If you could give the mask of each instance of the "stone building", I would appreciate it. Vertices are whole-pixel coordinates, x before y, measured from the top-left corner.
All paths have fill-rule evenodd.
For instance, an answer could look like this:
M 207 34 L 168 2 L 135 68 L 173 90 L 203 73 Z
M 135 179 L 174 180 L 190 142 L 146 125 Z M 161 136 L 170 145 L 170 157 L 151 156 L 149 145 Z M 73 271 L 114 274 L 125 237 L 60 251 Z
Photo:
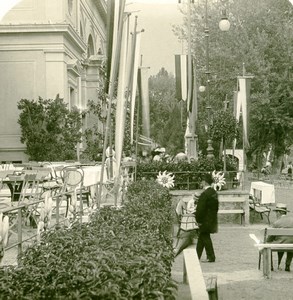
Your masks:
M 17 106 L 18 101 L 22 99 L 36 99 L 40 96 L 44 99 L 54 99 L 57 94 L 68 103 L 69 107 L 76 106 L 81 110 L 86 108 L 87 101 L 97 99 L 97 92 L 103 55 L 106 51 L 106 0 L 22 0 L 9 11 L 0 22 L 0 140 L 0 161 L 7 161 L 22 162 L 28 159 L 24 153 L 25 147 L 20 141 L 20 128 L 17 122 L 19 113 Z

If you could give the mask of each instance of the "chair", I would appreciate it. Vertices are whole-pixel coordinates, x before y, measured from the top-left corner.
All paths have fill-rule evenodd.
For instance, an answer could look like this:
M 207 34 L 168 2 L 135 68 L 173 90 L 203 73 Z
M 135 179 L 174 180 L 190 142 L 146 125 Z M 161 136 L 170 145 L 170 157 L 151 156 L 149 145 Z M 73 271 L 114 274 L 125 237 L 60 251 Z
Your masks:
M 44 190 L 43 186 L 45 178 L 49 175 L 49 171 L 43 170 L 27 170 L 24 178 L 23 185 L 21 190 L 19 199 L 19 203 L 30 204 L 39 200 L 43 199 L 43 194 L 45 190 Z M 34 204 L 30 205 L 24 210 L 26 215 L 25 216 L 25 221 L 30 223 L 31 226 L 36 227 L 38 222 L 38 218 L 40 214 L 39 211 L 39 202 Z
M 7 171 L 0 170 L 0 206 L 0 210 L 4 208 L 6 208 L 10 206 L 11 202 L 11 193 L 9 192 L 7 193 L 5 189 L 4 190 L 5 184 L 5 180 L 10 171 L 5 170 Z
M 267 219 L 269 225 L 270 223 L 270 215 L 271 209 L 267 206 L 259 202 L 258 198 L 252 195 L 250 195 L 249 198 L 249 203 L 250 211 L 253 211 L 259 214 L 262 220 L 264 215 Z
M 263 235 L 262 237 L 258 237 L 254 235 L 256 234 L 249 234 L 250 238 L 252 238 L 256 243 L 257 244 L 263 244 L 267 243 L 267 240 L 269 236 L 268 232 L 268 228 L 265 228 L 259 232 L 264 234 Z M 261 266 L 262 252 L 262 250 L 259 250 L 258 270 L 260 270 Z M 273 272 L 273 261 L 272 250 L 271 252 L 271 258 L 270 256 L 271 262 L 271 269 Z
M 56 182 L 57 184 L 62 183 L 62 180 L 60 175 L 58 175 L 58 169 L 60 172 L 63 168 L 63 166 L 57 168 L 53 166 L 51 162 L 43 162 L 42 164 L 42 168 L 50 170 L 50 174 L 51 180 Z
M 61 191 L 61 196 L 65 196 L 66 198 L 67 203 L 65 216 L 67 217 L 70 206 L 71 206 L 71 213 L 76 214 L 76 201 L 78 197 L 82 202 L 83 196 L 85 196 L 87 200 L 88 198 L 88 191 L 83 189 L 82 185 L 83 179 L 83 170 L 74 166 L 67 166 L 63 168 L 61 172 L 61 176 L 63 181 L 63 185 Z

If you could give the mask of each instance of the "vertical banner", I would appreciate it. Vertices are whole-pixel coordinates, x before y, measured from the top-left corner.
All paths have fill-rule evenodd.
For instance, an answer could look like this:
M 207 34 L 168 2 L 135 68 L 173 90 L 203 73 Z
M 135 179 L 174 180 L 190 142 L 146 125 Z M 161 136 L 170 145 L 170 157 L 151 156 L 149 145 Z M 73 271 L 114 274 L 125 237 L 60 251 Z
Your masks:
M 187 99 L 188 80 L 187 78 L 188 70 L 187 72 L 188 66 L 188 62 L 187 55 L 175 55 L 175 70 L 176 90 L 176 99 L 179 101 L 184 100 L 182 101 L 186 101 Z
M 112 0 L 108 0 L 107 3 L 107 64 L 106 77 L 105 92 L 108 93 L 109 87 L 109 83 L 111 75 L 111 69 L 113 74 L 113 63 L 115 54 L 115 50 L 117 45 L 117 34 L 118 30 L 119 14 L 119 1 Z
M 240 114 L 242 111 L 243 129 L 243 140 L 245 144 L 245 146 L 249 146 L 248 135 L 248 127 L 249 121 L 248 123 L 249 113 L 249 102 L 250 94 L 251 76 L 239 76 L 238 79 L 238 87 L 237 98 L 236 103 L 237 101 L 236 112 L 236 118 L 239 122 Z
M 187 87 L 188 95 L 188 100 L 187 111 L 192 112 L 194 107 L 194 99 L 195 93 L 194 88 L 195 84 L 195 77 L 193 65 L 193 60 L 191 60 L 190 64 L 190 68 L 191 68 L 189 72 L 188 73 Z
M 131 108 L 130 117 L 130 128 L 131 132 L 130 134 L 131 144 L 133 144 L 134 130 L 134 118 L 135 110 L 136 94 L 137 90 L 138 70 L 139 64 L 140 50 L 141 36 L 141 32 L 134 32 L 135 36 L 136 36 L 135 40 L 134 51 L 134 55 L 133 59 L 134 59 L 133 68 L 132 75 L 133 73 L 131 85 L 130 106 Z
M 141 103 L 142 121 L 142 135 L 148 138 L 150 137 L 150 128 L 149 99 L 149 88 L 148 81 L 149 77 L 148 72 L 149 68 L 147 67 L 139 67 L 138 74 L 138 83 L 140 98 Z
M 125 121 L 125 111 L 126 113 L 125 105 L 127 104 L 126 97 L 126 93 L 128 81 L 127 65 L 130 63 L 126 58 L 130 59 L 128 54 L 129 34 L 129 28 L 125 24 L 128 19 L 128 14 L 124 16 L 123 22 L 123 26 L 121 46 L 120 52 L 119 63 L 118 85 L 117 90 L 117 100 L 116 111 L 115 136 L 116 170 L 114 170 L 114 175 L 119 174 L 119 170 L 121 161 L 123 146 L 124 137 Z

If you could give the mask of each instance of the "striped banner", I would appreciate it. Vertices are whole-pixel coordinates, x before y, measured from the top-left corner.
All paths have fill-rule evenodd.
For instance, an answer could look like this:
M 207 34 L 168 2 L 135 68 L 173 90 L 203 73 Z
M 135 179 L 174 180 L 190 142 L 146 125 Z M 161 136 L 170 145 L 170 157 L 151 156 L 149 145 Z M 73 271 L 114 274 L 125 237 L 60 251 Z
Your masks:
M 195 93 L 194 89 L 195 85 L 194 83 L 195 80 L 194 75 L 193 60 L 191 57 L 190 65 L 190 69 L 188 72 L 187 88 L 188 94 L 188 98 L 187 111 L 191 112 L 193 111 L 194 99 Z
M 176 99 L 180 101 L 187 101 L 187 110 L 188 112 L 192 112 L 193 108 L 194 88 L 194 76 L 193 59 L 191 58 L 190 64 L 188 61 L 188 55 L 175 55 L 175 69 L 176 91 Z
M 236 96 L 236 113 L 235 118 L 236 118 L 238 122 L 240 118 L 240 114 L 242 113 L 243 127 L 243 141 L 244 139 L 245 146 L 249 146 L 248 135 L 248 128 L 249 120 L 248 122 L 249 114 L 249 104 L 250 92 L 251 80 L 252 76 L 240 76 L 237 78 L 238 82 L 238 90 Z
M 150 137 L 150 128 L 149 97 L 149 87 L 148 83 L 149 75 L 148 73 L 149 69 L 148 67 L 139 67 L 138 72 L 138 83 L 140 98 L 141 107 L 142 119 L 142 134 L 146 137 Z
M 188 62 L 187 55 L 175 55 L 175 69 L 176 89 L 176 99 L 179 101 L 183 100 L 184 101 L 188 100 L 187 99 L 187 92 L 188 86 L 187 88 L 188 83 L 187 82 L 188 66 Z
M 115 82 L 117 78 L 117 75 L 114 69 L 115 67 L 115 56 L 120 50 L 121 38 L 119 35 L 119 22 L 121 23 L 120 18 L 122 20 L 125 6 L 125 0 L 108 0 L 107 3 L 107 62 L 106 81 L 105 90 L 108 94 L 110 82 L 111 81 Z

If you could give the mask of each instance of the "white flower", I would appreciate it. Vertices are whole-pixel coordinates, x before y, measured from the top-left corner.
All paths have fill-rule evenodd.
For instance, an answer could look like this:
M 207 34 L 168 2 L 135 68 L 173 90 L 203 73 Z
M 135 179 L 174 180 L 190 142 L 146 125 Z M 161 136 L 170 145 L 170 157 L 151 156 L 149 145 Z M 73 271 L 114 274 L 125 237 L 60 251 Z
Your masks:
M 172 173 L 167 173 L 166 169 L 162 174 L 161 170 L 157 176 L 157 182 L 163 186 L 169 188 L 174 187 L 174 174 L 172 177 Z
M 224 186 L 226 183 L 224 176 L 225 175 L 223 171 L 222 173 L 221 171 L 216 173 L 215 169 L 212 173 L 212 175 L 214 182 L 214 189 L 217 190 L 221 190 L 222 186 Z

